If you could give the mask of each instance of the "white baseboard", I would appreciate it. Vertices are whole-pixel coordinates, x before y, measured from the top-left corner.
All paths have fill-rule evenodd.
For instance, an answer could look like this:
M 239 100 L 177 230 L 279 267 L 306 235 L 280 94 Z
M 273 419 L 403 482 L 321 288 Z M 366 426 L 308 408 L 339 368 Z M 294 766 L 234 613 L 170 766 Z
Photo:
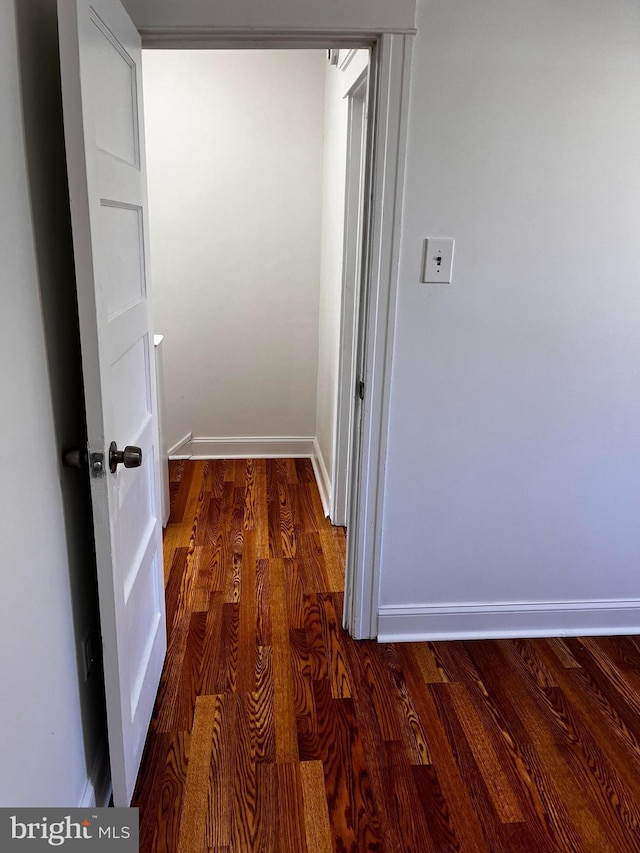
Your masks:
M 312 463 L 320 495 L 323 510 L 326 517 L 330 517 L 331 513 L 331 494 L 332 496 L 331 482 L 320 446 L 316 437 L 313 440 L 313 452 L 311 456 Z
M 194 437 L 190 435 L 178 448 L 179 454 L 175 456 L 172 449 L 169 453 L 171 459 L 191 459 L 196 460 L 215 459 L 301 457 L 306 458 L 313 456 L 314 438 L 306 436 L 264 437 Z
M 519 637 L 526 638 L 560 636 L 640 634 L 640 600 L 632 599 L 617 601 L 593 601 L 491 604 L 427 606 L 380 606 L 378 613 L 378 642 L 490 639 Z
M 170 448 L 167 451 L 168 458 L 172 460 L 190 459 L 190 452 L 187 452 L 193 437 L 193 433 L 189 431 L 186 435 Z
M 189 433 L 168 451 L 169 458 L 173 460 L 188 459 L 195 460 L 218 459 L 271 458 L 311 458 L 319 490 L 324 513 L 328 518 L 330 514 L 331 502 L 331 482 L 319 443 L 315 437 L 306 436 L 264 437 L 196 437 Z
M 84 808 L 98 807 L 99 808 L 108 806 L 112 792 L 109 759 L 106 739 L 98 747 L 90 773 L 86 783 L 79 807 Z

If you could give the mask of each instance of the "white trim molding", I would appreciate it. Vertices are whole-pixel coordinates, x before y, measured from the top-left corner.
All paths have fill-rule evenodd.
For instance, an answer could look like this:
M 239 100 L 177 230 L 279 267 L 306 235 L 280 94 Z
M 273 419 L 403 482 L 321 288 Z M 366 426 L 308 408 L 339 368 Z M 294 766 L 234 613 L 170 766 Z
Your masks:
M 147 26 L 138 27 L 141 36 L 143 49 L 210 49 L 214 47 L 225 49 L 266 49 L 300 47 L 324 49 L 369 47 L 376 39 L 380 38 L 382 30 L 376 27 L 361 27 L 343 30 L 330 27 L 315 27 L 311 28 L 278 26 L 277 28 L 249 26 Z M 415 35 L 417 31 L 415 27 L 394 27 L 386 33 Z
M 387 605 L 378 608 L 378 642 L 408 642 L 434 640 L 457 640 L 578 636 L 640 634 L 640 599 L 620 600 L 604 600 L 526 603 L 519 602 L 475 605 L 461 604 L 433 606 Z
M 182 442 L 175 446 L 179 452 L 175 453 L 173 447 L 169 454 L 171 459 L 191 459 L 196 460 L 211 459 L 300 457 L 305 458 L 312 458 L 314 454 L 314 437 L 305 436 L 265 437 L 195 437 L 189 434 Z
M 369 225 L 367 239 L 367 262 L 364 313 L 364 397 L 361 408 L 361 422 L 351 461 L 351 496 L 347 525 L 351 532 L 347 542 L 347 561 L 343 625 L 355 639 L 375 638 L 378 634 L 378 617 L 383 509 L 392 359 L 398 274 L 411 64 L 412 36 L 383 34 L 374 48 L 375 81 L 372 90 L 372 107 L 369 112 L 371 157 L 371 188 Z
M 188 452 L 188 448 L 193 437 L 193 433 L 189 431 L 186 435 L 170 448 L 168 449 L 167 454 L 169 458 L 173 460 L 188 459 L 190 458 L 190 453 Z
M 313 438 L 313 451 L 311 459 L 325 517 L 331 517 L 332 495 L 332 489 L 327 467 L 317 438 Z

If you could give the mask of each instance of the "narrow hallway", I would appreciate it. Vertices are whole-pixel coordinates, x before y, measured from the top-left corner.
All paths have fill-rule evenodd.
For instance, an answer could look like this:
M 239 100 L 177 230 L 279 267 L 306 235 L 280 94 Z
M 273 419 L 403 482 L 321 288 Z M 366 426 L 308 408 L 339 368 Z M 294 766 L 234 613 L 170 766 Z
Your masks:
M 133 803 L 140 808 L 140 851 L 172 853 L 255 851 L 290 853 L 369 850 L 426 853 L 453 851 L 518 853 L 632 851 L 640 848 L 640 649 L 633 637 L 386 644 L 352 641 L 341 627 L 345 545 L 344 529 L 332 528 L 324 515 L 309 459 L 172 462 L 171 483 L 172 511 L 164 542 L 169 649 Z

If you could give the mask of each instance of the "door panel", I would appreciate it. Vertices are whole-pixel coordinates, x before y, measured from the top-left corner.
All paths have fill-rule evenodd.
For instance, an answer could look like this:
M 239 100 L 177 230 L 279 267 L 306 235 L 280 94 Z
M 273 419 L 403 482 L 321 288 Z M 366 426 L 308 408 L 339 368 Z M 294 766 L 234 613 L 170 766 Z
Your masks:
M 148 275 L 148 251 L 139 36 L 118 0 L 58 0 L 64 114 L 86 404 L 90 453 L 105 454 L 103 476 L 90 476 L 95 532 L 111 769 L 115 806 L 128 805 L 132 796 L 166 650 L 159 484 L 159 458 L 155 371 Z M 108 457 L 111 440 L 121 449 L 132 444 L 142 449 L 142 467 L 109 471 Z

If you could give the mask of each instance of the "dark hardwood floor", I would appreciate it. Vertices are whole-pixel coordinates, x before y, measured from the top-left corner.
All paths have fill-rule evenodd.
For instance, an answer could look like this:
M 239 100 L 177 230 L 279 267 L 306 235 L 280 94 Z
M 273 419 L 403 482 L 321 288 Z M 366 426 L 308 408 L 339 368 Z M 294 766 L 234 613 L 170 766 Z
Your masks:
M 172 463 L 172 513 L 165 537 L 165 570 L 169 650 L 133 804 L 140 807 L 141 852 L 185 853 L 247 851 L 374 851 L 545 853 L 640 852 L 640 645 L 633 637 L 486 641 L 384 645 L 352 641 L 341 628 L 345 535 L 325 521 L 310 462 L 290 459 Z

